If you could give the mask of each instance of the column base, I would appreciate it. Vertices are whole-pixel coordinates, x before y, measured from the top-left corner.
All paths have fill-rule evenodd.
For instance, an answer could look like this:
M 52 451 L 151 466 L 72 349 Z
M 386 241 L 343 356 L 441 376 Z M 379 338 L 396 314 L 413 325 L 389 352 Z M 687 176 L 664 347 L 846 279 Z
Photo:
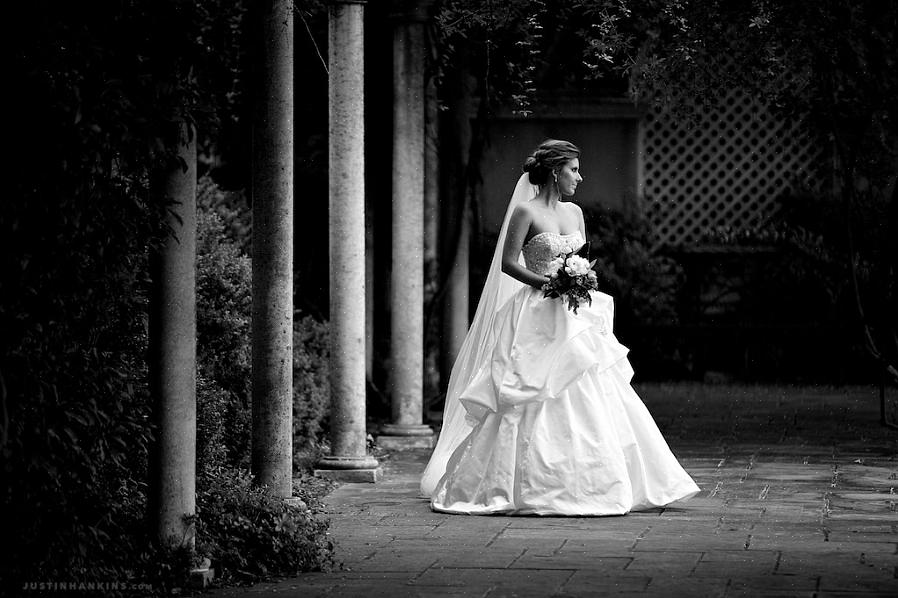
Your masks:
M 304 501 L 298 497 L 289 497 L 284 499 L 283 499 L 285 504 L 290 507 L 295 508 L 303 508 L 306 506 Z
M 211 565 L 208 559 L 204 559 L 203 563 L 198 567 L 190 570 L 189 575 L 189 584 L 192 589 L 204 589 L 208 587 L 214 579 L 215 575 L 215 570 L 209 566 Z
M 381 434 L 377 436 L 376 442 L 382 448 L 394 450 L 421 449 L 432 449 L 435 445 L 435 436 L 432 429 L 428 426 L 424 425 L 392 424 L 386 424 L 381 429 Z
M 363 457 L 351 457 L 325 456 L 319 462 L 313 472 L 317 476 L 336 481 L 349 482 L 374 483 L 382 477 L 382 471 L 376 459 L 367 455 Z

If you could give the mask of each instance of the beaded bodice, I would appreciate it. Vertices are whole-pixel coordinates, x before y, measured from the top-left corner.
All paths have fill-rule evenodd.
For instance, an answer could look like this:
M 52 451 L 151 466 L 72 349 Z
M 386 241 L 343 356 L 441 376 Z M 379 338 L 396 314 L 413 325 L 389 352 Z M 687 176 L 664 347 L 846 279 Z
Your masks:
M 549 263 L 557 256 L 562 253 L 567 253 L 579 249 L 585 242 L 580 231 L 569 234 L 562 234 L 551 232 L 543 232 L 532 237 L 522 248 L 525 264 L 528 269 L 538 274 L 547 274 Z

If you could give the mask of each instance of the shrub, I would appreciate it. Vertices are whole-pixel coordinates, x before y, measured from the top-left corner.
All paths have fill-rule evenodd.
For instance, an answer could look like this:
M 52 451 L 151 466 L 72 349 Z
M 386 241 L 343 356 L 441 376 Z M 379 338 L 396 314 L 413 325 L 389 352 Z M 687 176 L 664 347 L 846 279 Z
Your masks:
M 4 409 L 0 466 L 0 529 L 7 545 L 0 567 L 0 576 L 6 584 L 20 578 L 70 580 L 95 579 L 122 565 L 121 554 L 132 550 L 131 537 L 119 538 L 120 488 L 135 486 L 134 479 L 145 479 L 147 450 L 152 437 L 145 384 L 146 318 L 146 250 L 154 235 L 152 211 L 129 195 L 131 189 L 119 180 L 111 180 L 90 199 L 62 194 L 51 201 L 50 196 L 4 203 L 0 211 L 2 241 L 14 251 L 3 251 L 0 287 L 0 396 Z
M 294 487 L 294 495 L 301 497 L 305 506 L 293 508 L 267 495 L 265 489 L 254 486 L 249 472 L 251 428 L 251 347 L 252 285 L 251 262 L 245 254 L 248 212 L 240 194 L 223 192 L 207 178 L 199 184 L 197 261 L 198 403 L 197 555 L 208 556 L 225 580 L 251 580 L 273 575 L 288 575 L 329 566 L 332 550 L 326 536 L 327 522 L 320 516 L 318 504 L 303 487 Z M 309 317 L 297 317 L 294 326 L 294 445 L 304 446 L 316 443 L 327 415 L 329 392 L 327 381 L 327 326 Z
M 881 353 L 878 360 L 894 363 L 898 357 L 894 331 L 898 328 L 894 307 L 898 290 L 894 275 L 894 237 L 890 228 L 888 197 L 870 190 L 859 193 L 850 219 L 842 202 L 826 193 L 804 190 L 782 198 L 782 209 L 777 219 L 756 228 L 739 230 L 724 228 L 711 231 L 704 240 L 734 247 L 765 246 L 775 252 L 775 258 L 766 267 L 749 272 L 744 282 L 743 317 L 751 324 L 772 325 L 790 329 L 800 326 L 805 330 L 804 337 L 793 332 L 766 353 L 778 353 L 768 366 L 780 378 L 841 382 L 872 378 L 871 367 L 877 360 L 865 354 L 865 334 Z M 854 231 L 853 248 L 847 243 L 849 223 Z M 857 292 L 853 289 L 851 260 L 856 268 Z
M 197 377 L 197 437 L 196 460 L 198 464 L 220 465 L 227 464 L 234 465 L 228 450 L 234 444 L 225 431 L 229 429 L 228 422 L 233 420 L 233 414 L 229 412 L 233 407 L 234 401 L 233 395 L 222 388 L 213 380 L 200 373 Z M 248 424 L 243 432 L 244 435 L 248 433 Z
M 197 204 L 200 214 L 215 215 L 220 225 L 215 227 L 215 238 L 223 240 L 235 246 L 238 253 L 244 255 L 249 255 L 251 251 L 251 241 L 252 223 L 251 212 L 245 194 L 241 191 L 230 191 L 221 189 L 208 175 L 198 179 L 197 192 Z
M 294 377 L 293 400 L 294 416 L 293 420 L 295 449 L 306 450 L 313 448 L 319 444 L 328 428 L 330 403 L 329 368 L 329 338 L 327 325 L 317 321 L 309 315 L 297 319 L 294 325 L 294 348 L 293 355 Z
M 251 317 L 252 301 L 250 260 L 229 236 L 224 222 L 208 202 L 198 203 L 197 276 L 197 357 L 199 380 L 203 382 L 198 385 L 198 432 L 202 430 L 201 443 L 216 437 L 223 443 L 221 453 L 232 466 L 248 467 L 250 459 L 251 415 Z M 201 186 L 206 196 L 216 196 L 205 179 Z
M 615 332 L 633 351 L 630 357 L 642 377 L 665 377 L 682 375 L 683 367 L 681 363 L 684 348 L 682 335 L 661 334 L 665 330 L 671 330 L 678 325 L 677 295 L 682 284 L 683 272 L 677 261 L 654 250 L 652 229 L 649 222 L 638 212 L 625 212 L 605 209 L 600 206 L 584 206 L 584 216 L 590 238 L 592 255 L 597 261 L 595 268 L 599 277 L 600 289 L 615 298 Z
M 614 296 L 616 304 L 616 316 L 626 325 L 635 322 L 642 324 L 672 324 L 677 322 L 676 295 L 682 274 L 675 261 L 653 250 L 651 225 L 639 214 L 605 209 L 598 206 L 590 206 L 583 210 L 591 243 L 592 254 L 597 260 L 596 269 L 605 291 Z
M 254 485 L 251 477 L 246 471 L 225 467 L 208 467 L 198 477 L 197 508 L 197 552 L 209 556 L 214 566 L 225 582 L 232 580 L 246 581 L 274 575 L 285 576 L 304 571 L 328 569 L 333 563 L 333 547 L 327 536 L 327 521 L 321 517 L 320 503 L 300 487 L 294 488 L 294 495 L 301 499 L 300 506 L 288 506 L 283 500 L 269 496 L 265 489 Z
M 224 454 L 232 465 L 247 468 L 250 460 L 251 416 L 251 348 L 252 284 L 251 263 L 238 244 L 242 238 L 233 232 L 247 233 L 247 208 L 241 194 L 221 192 L 209 178 L 201 180 L 198 207 L 197 310 L 198 366 L 202 383 L 198 388 L 198 426 L 202 431 L 201 442 L 206 443 L 206 439 L 219 438 L 224 444 Z M 300 450 L 314 449 L 327 431 L 330 392 L 328 377 L 329 341 L 327 325 L 297 312 L 294 323 L 293 371 L 294 445 Z

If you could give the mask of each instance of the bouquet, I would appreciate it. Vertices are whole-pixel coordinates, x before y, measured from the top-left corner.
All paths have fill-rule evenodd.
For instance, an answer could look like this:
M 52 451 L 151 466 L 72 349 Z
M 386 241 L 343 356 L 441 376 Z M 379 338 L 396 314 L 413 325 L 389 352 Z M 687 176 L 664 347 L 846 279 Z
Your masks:
M 597 276 L 593 268 L 597 260 L 588 261 L 589 243 L 585 243 L 578 251 L 560 254 L 550 262 L 548 275 L 550 279 L 542 288 L 545 298 L 565 298 L 569 308 L 576 314 L 581 302 L 586 302 L 591 305 L 590 291 L 598 288 Z

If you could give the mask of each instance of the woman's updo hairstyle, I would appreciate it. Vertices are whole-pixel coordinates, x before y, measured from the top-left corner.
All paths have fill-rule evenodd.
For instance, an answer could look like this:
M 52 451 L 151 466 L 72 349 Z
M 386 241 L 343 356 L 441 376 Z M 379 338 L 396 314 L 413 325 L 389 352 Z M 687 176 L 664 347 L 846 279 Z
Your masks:
M 552 173 L 558 170 L 567 162 L 580 156 L 580 150 L 573 144 L 567 141 L 550 139 L 543 142 L 525 161 L 523 165 L 523 171 L 529 173 L 529 179 L 532 184 L 540 186 L 544 185 L 552 178 Z

